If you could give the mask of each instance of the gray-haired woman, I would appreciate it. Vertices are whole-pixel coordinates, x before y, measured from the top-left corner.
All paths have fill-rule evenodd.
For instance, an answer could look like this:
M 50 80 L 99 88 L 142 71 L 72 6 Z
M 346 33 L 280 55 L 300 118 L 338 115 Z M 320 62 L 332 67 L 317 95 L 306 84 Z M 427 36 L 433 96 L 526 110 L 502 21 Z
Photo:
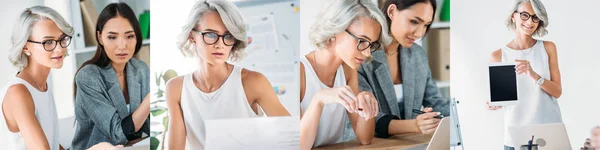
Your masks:
M 172 79 L 167 83 L 166 95 L 168 104 L 170 121 L 169 130 L 169 149 L 204 149 L 206 136 L 204 120 L 212 119 L 241 118 L 257 117 L 261 108 L 267 116 L 290 116 L 288 112 L 279 101 L 271 85 L 266 78 L 260 73 L 248 70 L 236 65 L 229 64 L 226 60 L 235 61 L 242 59 L 247 42 L 245 25 L 238 9 L 231 2 L 220 0 L 200 0 L 194 6 L 178 40 L 179 49 L 186 55 L 198 58 L 199 66 L 198 70 L 192 73 Z
M 547 32 L 546 28 L 549 24 L 547 14 L 543 4 L 538 0 L 518 0 L 511 11 L 506 23 L 507 27 L 514 31 L 515 35 L 514 39 L 502 48 L 494 51 L 490 57 L 490 62 L 516 62 L 516 73 L 527 75 L 518 77 L 520 81 L 526 81 L 525 84 L 520 84 L 518 89 L 528 91 L 526 92 L 520 92 L 519 104 L 512 106 L 505 106 L 505 130 L 504 141 L 505 149 L 510 150 L 521 146 L 515 143 L 508 132 L 508 128 L 518 126 L 540 124 L 555 123 L 562 122 L 561 115 L 557 100 L 562 93 L 560 73 L 558 65 L 557 52 L 556 46 L 553 42 L 534 39 L 533 36 L 543 37 Z M 487 106 L 489 110 L 496 110 L 502 108 L 498 106 L 490 106 L 488 100 Z

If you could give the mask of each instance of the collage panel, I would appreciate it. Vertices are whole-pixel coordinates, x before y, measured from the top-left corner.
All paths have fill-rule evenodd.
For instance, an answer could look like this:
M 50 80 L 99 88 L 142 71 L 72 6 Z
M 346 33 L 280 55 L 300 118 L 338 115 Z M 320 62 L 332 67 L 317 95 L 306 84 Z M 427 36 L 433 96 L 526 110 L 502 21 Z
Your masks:
M 0 142 L 4 149 L 107 149 L 127 147 L 146 149 L 150 148 L 149 87 L 149 21 L 148 14 L 150 1 L 119 2 L 105 1 L 49 1 L 2 1 L 2 7 L 11 7 L 6 15 L 6 20 L 15 20 L 3 25 L 2 45 L 10 48 L 6 52 L 2 65 L 4 85 L 0 97 L 2 97 L 2 118 L 0 129 L 3 138 Z M 11 66 L 4 69 L 5 65 Z
M 302 1 L 302 33 L 308 33 L 301 41 L 301 104 L 303 115 L 301 122 L 301 149 L 317 148 L 321 149 L 449 149 L 450 116 L 449 107 L 449 19 L 448 8 L 443 8 L 443 1 L 428 0 L 414 1 L 397 0 L 381 1 L 359 0 L 332 0 L 328 1 Z
M 594 76 L 598 74 L 597 54 L 594 35 L 600 34 L 598 28 L 580 26 L 577 22 L 588 19 L 585 24 L 596 24 L 596 20 L 589 20 L 594 15 L 584 13 L 598 5 L 597 1 L 583 1 L 579 4 L 568 1 L 528 0 L 506 1 L 467 1 L 452 1 L 452 7 L 464 7 L 470 9 L 453 9 L 451 58 L 453 68 L 451 81 L 453 86 L 451 90 L 452 97 L 457 100 L 458 115 L 464 149 L 475 149 L 484 147 L 491 149 L 591 149 L 598 148 L 599 119 L 589 114 L 595 114 L 599 104 L 591 95 L 599 89 L 596 85 L 599 81 Z
M 153 81 L 152 91 L 158 92 L 151 108 L 155 113 L 152 118 L 152 132 L 159 134 L 155 136 L 160 149 L 298 149 L 299 141 L 299 130 L 298 73 L 299 10 L 299 1 L 238 1 L 201 0 L 176 3 L 168 1 L 155 1 L 152 5 L 154 13 L 152 20 L 165 20 L 153 22 L 155 49 L 151 55 L 153 63 L 152 71 Z

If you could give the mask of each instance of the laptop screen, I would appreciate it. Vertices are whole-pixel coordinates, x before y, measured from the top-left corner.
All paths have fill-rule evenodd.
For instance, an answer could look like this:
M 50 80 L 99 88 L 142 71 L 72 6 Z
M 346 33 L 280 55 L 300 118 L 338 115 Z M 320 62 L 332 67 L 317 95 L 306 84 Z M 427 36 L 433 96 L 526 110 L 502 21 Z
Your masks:
M 517 83 L 516 78 L 515 65 L 508 65 L 504 66 L 489 66 L 490 85 L 491 101 L 494 102 L 504 101 L 517 100 Z

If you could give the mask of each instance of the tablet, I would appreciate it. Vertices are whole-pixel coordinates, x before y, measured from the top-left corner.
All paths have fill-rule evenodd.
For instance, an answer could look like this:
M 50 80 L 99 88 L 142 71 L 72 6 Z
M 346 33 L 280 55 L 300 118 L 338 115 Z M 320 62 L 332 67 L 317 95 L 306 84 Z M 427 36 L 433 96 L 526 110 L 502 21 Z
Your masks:
M 490 97 L 491 95 L 490 104 L 492 106 L 505 106 L 514 105 L 518 103 L 518 84 L 517 75 L 515 71 L 515 62 L 498 62 L 496 63 L 490 63 L 489 66 Z

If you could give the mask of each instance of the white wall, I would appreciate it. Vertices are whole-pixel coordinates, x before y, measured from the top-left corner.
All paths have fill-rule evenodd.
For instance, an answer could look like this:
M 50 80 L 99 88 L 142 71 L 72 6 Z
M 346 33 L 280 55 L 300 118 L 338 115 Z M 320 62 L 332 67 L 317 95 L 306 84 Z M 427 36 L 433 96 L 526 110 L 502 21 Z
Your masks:
M 4 85 L 8 81 L 16 75 L 17 71 L 8 60 L 9 50 L 11 47 L 10 40 L 14 23 L 17 19 L 20 12 L 27 8 L 35 5 L 39 5 L 43 4 L 43 0 L 21 0 L 17 1 L 5 0 L 0 0 L 0 13 L 2 17 L 3 23 L 0 24 L 0 46 L 2 50 L 0 50 L 0 71 L 1 69 L 0 78 L 0 85 Z
M 503 111 L 488 111 L 485 107 L 485 100 L 489 99 L 489 84 L 487 68 L 488 59 L 492 51 L 500 48 L 512 39 L 513 35 L 504 25 L 504 20 L 511 14 L 512 1 L 498 0 L 464 0 L 452 2 L 451 58 L 452 69 L 451 76 L 451 95 L 460 101 L 458 108 L 463 138 L 466 149 L 501 149 L 503 145 Z M 542 39 L 555 42 L 558 52 L 559 66 L 561 73 L 563 94 L 558 100 L 562 113 L 563 121 L 566 126 L 573 149 L 577 149 L 582 146 L 585 138 L 589 137 L 591 128 L 600 124 L 600 119 L 595 115 L 600 104 L 595 93 L 600 91 L 600 80 L 598 76 L 600 69 L 597 57 L 600 53 L 597 49 L 597 38 L 600 33 L 600 29 L 596 28 L 600 21 L 596 15 L 590 12 L 600 5 L 599 1 L 587 0 L 577 1 L 544 1 L 549 17 L 549 34 Z

